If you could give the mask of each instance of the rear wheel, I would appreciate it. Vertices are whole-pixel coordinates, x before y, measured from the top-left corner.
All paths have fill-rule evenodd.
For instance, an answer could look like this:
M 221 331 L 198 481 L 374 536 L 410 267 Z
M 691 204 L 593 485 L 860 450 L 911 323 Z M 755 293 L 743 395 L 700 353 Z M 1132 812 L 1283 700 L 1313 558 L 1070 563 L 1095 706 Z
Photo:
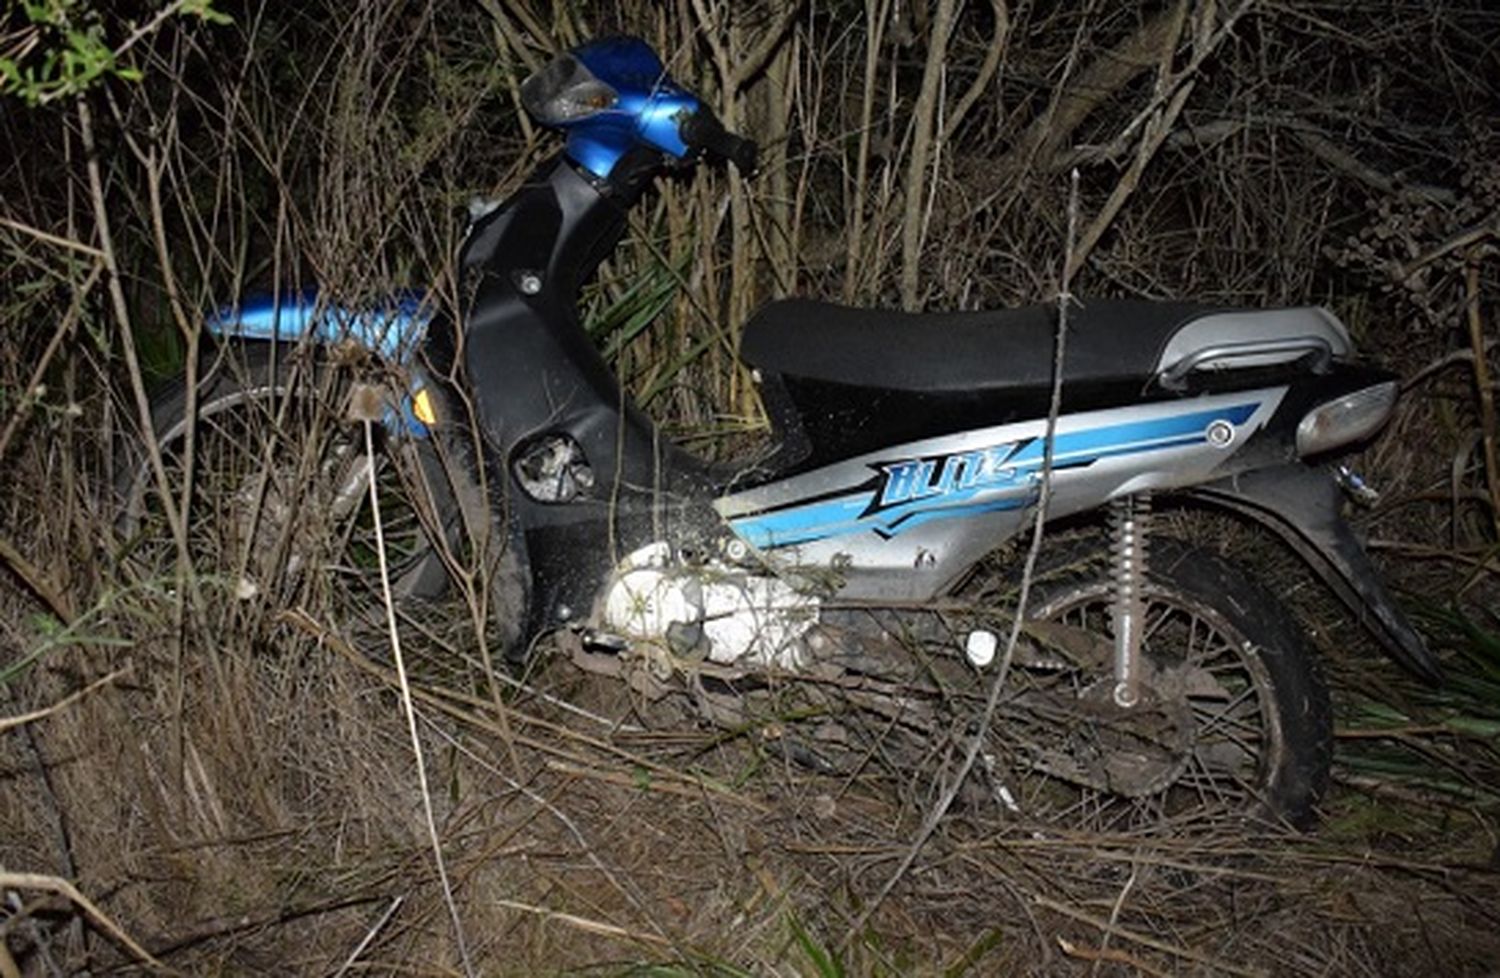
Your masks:
M 1043 652 L 1019 659 L 1011 683 L 1019 686 L 998 736 L 1010 743 L 1027 795 L 1019 804 L 1052 817 L 1116 828 L 1204 810 L 1248 812 L 1300 825 L 1309 822 L 1328 778 L 1331 755 L 1331 711 L 1328 690 L 1293 618 L 1267 590 L 1218 556 L 1160 536 L 1154 540 L 1144 593 L 1142 703 L 1125 710 L 1113 702 L 1111 586 L 1103 541 L 1092 540 L 1049 562 L 1037 573 L 1027 617 L 1044 625 L 1036 630 Z

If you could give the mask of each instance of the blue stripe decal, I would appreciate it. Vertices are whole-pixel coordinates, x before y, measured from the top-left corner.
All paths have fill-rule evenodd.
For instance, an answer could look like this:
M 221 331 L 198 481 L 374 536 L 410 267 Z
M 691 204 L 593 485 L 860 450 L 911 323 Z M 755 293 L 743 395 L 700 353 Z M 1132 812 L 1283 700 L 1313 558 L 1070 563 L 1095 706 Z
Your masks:
M 734 531 L 753 546 L 765 549 L 801 544 L 867 530 L 888 538 L 933 520 L 1020 508 L 1035 500 L 1043 462 L 1044 439 L 1028 438 L 971 451 L 872 464 L 883 477 L 875 488 L 862 487 L 842 496 L 730 520 Z M 1216 420 L 1242 426 L 1260 406 L 1260 401 L 1145 421 L 1111 425 L 1055 436 L 1052 466 L 1056 469 L 1084 467 L 1104 458 L 1141 454 L 1205 443 L 1208 426 Z

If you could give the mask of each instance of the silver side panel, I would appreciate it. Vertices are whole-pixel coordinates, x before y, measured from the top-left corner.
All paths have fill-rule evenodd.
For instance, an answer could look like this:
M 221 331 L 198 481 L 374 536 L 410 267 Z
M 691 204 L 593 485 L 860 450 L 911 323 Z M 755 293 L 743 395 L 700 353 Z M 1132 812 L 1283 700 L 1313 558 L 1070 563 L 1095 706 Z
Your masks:
M 842 580 L 839 597 L 853 600 L 922 601 L 937 595 L 972 564 L 1022 527 L 1038 494 L 1044 452 L 1045 418 L 919 441 L 843 461 L 815 471 L 718 499 L 716 508 L 738 536 L 777 564 L 829 569 Z M 1204 482 L 1270 419 L 1286 392 L 1285 386 L 1067 415 L 1059 418 L 1053 450 L 1053 517 L 1096 508 L 1111 498 L 1140 491 L 1183 487 Z
M 1161 374 L 1184 369 L 1201 370 L 1274 365 L 1295 360 L 1313 348 L 1326 350 L 1333 357 L 1347 356 L 1353 350 L 1346 328 L 1331 312 L 1318 306 L 1281 309 L 1214 313 L 1189 322 L 1170 339 L 1157 363 L 1156 373 Z M 1223 356 L 1201 356 L 1203 351 L 1222 350 Z

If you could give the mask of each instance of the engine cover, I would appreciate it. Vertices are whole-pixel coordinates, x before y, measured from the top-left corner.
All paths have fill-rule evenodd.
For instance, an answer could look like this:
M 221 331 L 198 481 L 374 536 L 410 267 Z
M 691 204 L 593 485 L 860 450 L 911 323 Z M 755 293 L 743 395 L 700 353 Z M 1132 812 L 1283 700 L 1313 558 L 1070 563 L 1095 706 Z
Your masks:
M 674 560 L 670 545 L 658 540 L 633 552 L 620 563 L 607 590 L 602 614 L 604 627 L 631 640 L 657 642 L 678 648 L 703 646 L 709 660 L 724 664 L 751 664 L 795 670 L 809 660 L 800 638 L 818 621 L 819 601 L 772 576 L 759 575 L 716 561 L 690 565 Z

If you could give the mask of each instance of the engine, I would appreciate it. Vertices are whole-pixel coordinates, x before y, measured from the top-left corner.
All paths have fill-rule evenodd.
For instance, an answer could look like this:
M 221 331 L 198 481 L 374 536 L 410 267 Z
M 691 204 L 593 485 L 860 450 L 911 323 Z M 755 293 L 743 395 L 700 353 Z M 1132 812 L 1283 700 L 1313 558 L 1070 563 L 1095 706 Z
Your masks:
M 662 643 L 678 654 L 699 654 L 717 663 L 800 668 L 809 660 L 802 638 L 819 620 L 818 598 L 804 594 L 778 578 L 756 573 L 717 559 L 692 563 L 675 557 L 669 544 L 658 541 L 634 551 L 622 561 L 605 593 L 602 626 L 630 640 Z

